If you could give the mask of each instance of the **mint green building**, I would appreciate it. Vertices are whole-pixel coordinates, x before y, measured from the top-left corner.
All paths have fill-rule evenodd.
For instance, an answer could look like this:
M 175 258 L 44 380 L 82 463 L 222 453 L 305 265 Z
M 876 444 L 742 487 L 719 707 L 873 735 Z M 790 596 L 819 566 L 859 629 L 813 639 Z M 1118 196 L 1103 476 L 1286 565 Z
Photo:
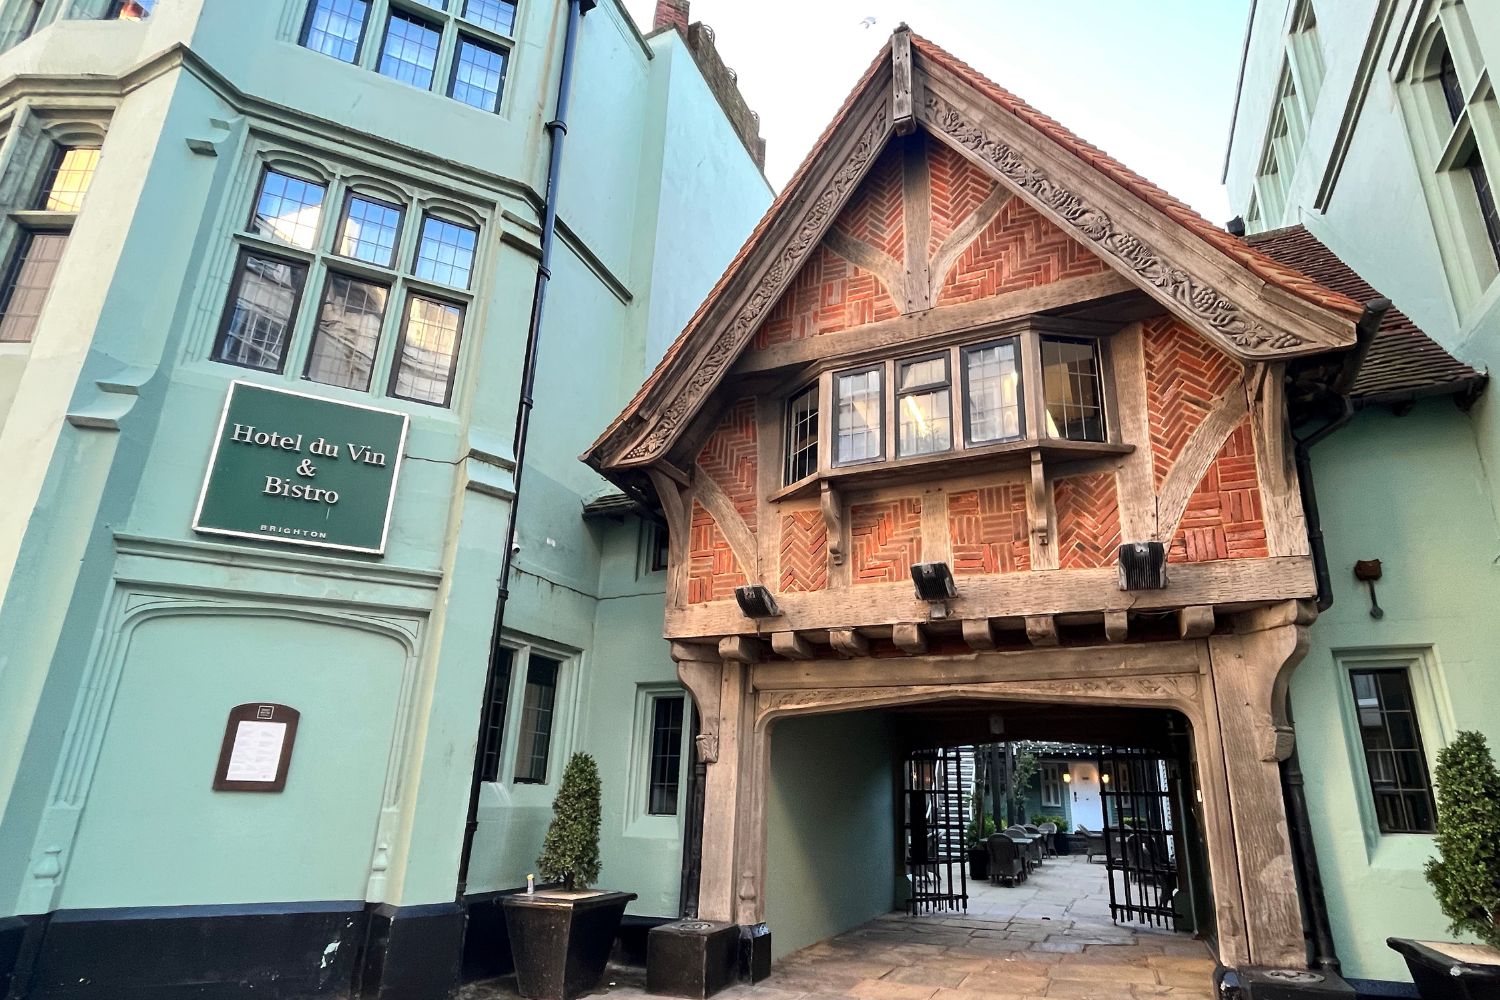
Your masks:
M 663 583 L 649 526 L 622 508 L 585 521 L 586 506 L 612 490 L 575 458 L 636 388 L 770 201 L 756 127 L 701 26 L 641 35 L 617 0 L 283 0 L 260 4 L 178 0 L 12 0 L 0 6 L 0 254 L 6 267 L 0 313 L 0 600 L 0 995 L 156 996 L 189 982 L 221 995 L 439 996 L 458 976 L 466 904 L 526 883 L 567 755 L 593 749 L 605 775 L 605 881 L 638 894 L 639 915 L 677 917 L 683 817 L 674 794 L 686 760 L 682 694 L 660 633 Z M 503 545 L 516 497 L 513 436 L 550 196 L 556 198 L 555 241 L 502 650 L 485 690 Z M 561 68 L 574 53 L 562 171 L 548 180 Z M 482 768 L 466 884 L 459 883 L 475 759 Z
M 1319 954 L 1363 990 L 1411 991 L 1405 963 L 1384 944 L 1387 937 L 1447 939 L 1446 923 L 1421 872 L 1434 850 L 1423 785 L 1438 751 L 1460 730 L 1478 730 L 1500 744 L 1500 681 L 1493 664 L 1500 633 L 1493 610 L 1499 597 L 1496 465 L 1500 452 L 1500 406 L 1476 378 L 1500 360 L 1500 243 L 1494 190 L 1500 179 L 1500 137 L 1489 73 L 1500 64 L 1500 7 L 1474 0 L 1372 2 L 1282 0 L 1253 5 L 1224 177 L 1253 245 L 1286 247 L 1309 268 L 1327 266 L 1327 247 L 1404 311 L 1405 336 L 1428 336 L 1463 364 L 1443 363 L 1432 350 L 1430 367 L 1394 365 L 1374 352 L 1364 362 L 1347 425 L 1310 451 L 1335 600 L 1311 630 L 1312 645 L 1291 682 L 1299 758 L 1333 940 Z M 1388 772 L 1363 720 L 1377 704 L 1371 676 L 1383 678 L 1409 706 L 1416 742 L 1410 769 Z M 1354 573 L 1361 560 L 1381 560 L 1373 595 Z

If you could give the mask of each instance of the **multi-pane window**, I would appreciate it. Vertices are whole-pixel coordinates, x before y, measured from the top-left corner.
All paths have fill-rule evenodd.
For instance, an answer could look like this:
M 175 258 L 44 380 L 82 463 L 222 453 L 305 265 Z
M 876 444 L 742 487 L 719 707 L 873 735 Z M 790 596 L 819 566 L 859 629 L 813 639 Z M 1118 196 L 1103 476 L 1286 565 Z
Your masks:
M 796 483 L 816 472 L 818 465 L 818 384 L 814 384 L 792 398 L 787 402 L 785 451 L 786 463 L 784 478 L 786 484 Z
M 529 658 L 520 724 L 515 777 L 517 783 L 546 783 L 559 670 L 561 665 L 559 661 L 533 652 Z
M 374 71 L 420 89 L 441 92 L 462 103 L 494 114 L 500 111 L 504 80 L 516 19 L 516 4 L 505 0 L 409 0 L 401 5 L 389 0 L 309 0 L 300 40 L 304 47 Z
M 500 771 L 504 748 L 504 737 L 514 654 L 509 648 L 501 647 L 498 651 L 490 690 L 486 693 L 484 730 L 482 738 L 481 781 L 500 781 Z
M 676 815 L 678 810 L 679 782 L 685 700 L 682 695 L 657 697 L 652 699 L 648 798 L 647 812 L 652 815 Z
M 1381 833 L 1433 833 L 1436 810 L 1408 671 L 1404 668 L 1352 669 L 1350 675 L 1355 709 L 1376 816 Z
M 898 456 L 927 454 L 949 450 L 952 446 L 951 393 L 947 354 L 898 363 L 897 387 Z
M 1461 308 L 1473 304 L 1500 272 L 1500 210 L 1497 206 L 1494 181 L 1500 162 L 1500 109 L 1464 2 L 1428 5 L 1427 24 L 1410 32 L 1417 43 L 1405 56 L 1400 70 L 1407 84 L 1399 90 L 1419 164 L 1423 167 L 1423 185 L 1446 265 Z
M 349 63 L 357 62 L 361 52 L 363 35 L 370 9 L 368 0 L 313 0 L 309 4 L 301 42 L 306 47 Z
M 32 340 L 43 309 L 46 303 L 76 215 L 82 207 L 99 159 L 98 147 L 55 146 L 48 157 L 34 198 L 28 207 L 38 213 L 24 222 L 16 237 L 0 291 L 0 342 L 28 342 Z
M 409 207 L 388 197 L 345 184 L 335 225 L 325 225 L 325 210 L 335 186 L 269 166 L 263 170 L 231 283 L 229 299 L 211 357 L 215 360 L 270 372 L 290 371 L 310 381 L 362 392 L 370 391 L 437 406 L 449 406 L 478 238 L 476 227 L 423 212 L 418 226 L 406 226 Z M 309 317 L 302 302 L 304 288 L 317 302 Z M 296 347 L 299 330 L 305 330 L 305 353 Z M 295 349 L 301 362 L 289 368 L 288 355 Z
M 974 444 L 1011 440 L 1021 437 L 1026 427 L 1022 406 L 1018 340 L 1011 339 L 964 349 L 963 357 L 966 403 L 965 413 L 967 441 Z
M 1100 442 L 1105 440 L 1104 408 L 1098 351 L 1094 341 L 1081 339 L 1043 338 L 1041 342 L 1044 398 L 1048 432 L 1050 436 L 1071 440 Z
M 836 375 L 835 382 L 836 436 L 835 461 L 841 464 L 869 461 L 882 457 L 884 417 L 883 367 L 877 366 Z
M 894 460 L 903 464 L 928 460 L 958 449 L 1009 451 L 1044 445 L 1057 450 L 1066 441 L 1089 446 L 1071 450 L 1095 452 L 1093 445 L 1124 447 L 1110 437 L 1106 338 L 1099 338 L 1081 324 L 1039 318 L 1026 328 L 1001 338 L 941 347 L 912 357 L 891 359 L 826 374 L 785 399 L 784 484 L 798 491 L 823 468 L 834 479 L 850 474 L 845 467 Z M 834 418 L 821 427 L 816 411 L 819 399 L 828 397 Z M 818 447 L 831 448 L 832 462 L 819 463 Z

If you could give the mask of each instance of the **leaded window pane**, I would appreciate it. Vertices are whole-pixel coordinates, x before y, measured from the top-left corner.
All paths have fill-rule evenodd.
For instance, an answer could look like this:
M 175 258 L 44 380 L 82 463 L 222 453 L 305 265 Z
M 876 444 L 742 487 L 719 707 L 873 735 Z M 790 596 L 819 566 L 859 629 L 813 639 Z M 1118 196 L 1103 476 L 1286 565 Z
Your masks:
M 42 210 L 75 213 L 80 210 L 95 171 L 100 153 L 98 148 L 58 148 L 43 187 L 39 206 Z
M 430 89 L 437 60 L 441 34 L 436 28 L 413 16 L 393 11 L 388 18 L 386 33 L 377 72 L 422 89 Z
M 560 661 L 532 653 L 529 659 L 520 725 L 515 781 L 519 783 L 546 783 L 556 692 Z
M 53 282 L 56 270 L 67 241 L 67 233 L 38 232 L 21 234 L 0 305 L 0 342 L 28 342 L 32 340 L 42 310 Z
M 251 224 L 251 231 L 300 248 L 311 249 L 315 247 L 326 189 L 325 185 L 268 169 L 264 173 Z
M 818 468 L 818 387 L 815 382 L 808 389 L 789 400 L 786 421 L 786 458 L 785 483 L 789 485 L 812 475 Z
M 310 9 L 303 40 L 303 46 L 348 63 L 356 62 L 369 10 L 368 0 L 314 0 Z
M 650 765 L 649 771 L 648 813 L 654 815 L 676 815 L 678 808 L 679 778 L 681 759 L 681 746 L 685 698 L 678 696 L 653 699 Z
M 213 355 L 214 360 L 267 371 L 281 371 L 286 344 L 290 340 L 298 302 L 306 274 L 306 266 L 255 253 L 244 252 L 238 261 L 223 327 Z
M 1367 772 L 1379 827 L 1382 833 L 1432 833 L 1435 809 L 1408 672 L 1400 668 L 1351 671 L 1350 679 Z
M 408 307 L 396 369 L 391 379 L 390 396 L 441 406 L 448 405 L 464 310 L 458 305 L 413 294 L 408 297 Z
M 453 287 L 467 288 L 470 279 L 477 236 L 475 229 L 427 215 L 424 220 L 414 269 L 417 277 Z
M 356 195 L 350 195 L 339 240 L 338 254 L 384 267 L 393 265 L 403 212 L 400 207 L 380 200 Z
M 897 397 L 899 434 L 898 455 L 904 456 L 927 454 L 949 450 L 952 444 L 951 393 L 948 381 L 948 358 L 944 355 L 898 364 L 898 386 Z
M 963 357 L 966 385 L 967 442 L 972 445 L 1017 439 L 1024 434 L 1024 422 L 1018 341 L 1011 339 L 964 350 Z
M 1105 438 L 1102 386 L 1096 345 L 1091 341 L 1044 337 L 1041 342 L 1044 391 L 1048 436 L 1070 440 L 1103 442 Z
M 314 340 L 308 359 L 305 377 L 312 381 L 362 391 L 369 388 L 386 307 L 389 289 L 382 285 L 336 273 L 329 273 L 319 312 Z
M 498 50 L 466 38 L 460 38 L 453 69 L 453 77 L 449 93 L 453 98 L 478 109 L 491 112 L 498 111 L 506 56 Z
M 882 429 L 883 425 L 883 402 L 882 369 L 877 367 L 860 371 L 844 373 L 836 376 L 836 462 L 849 463 L 879 459 L 883 453 Z
M 464 6 L 464 17 L 474 23 L 503 35 L 513 34 L 516 4 L 505 0 L 467 0 Z

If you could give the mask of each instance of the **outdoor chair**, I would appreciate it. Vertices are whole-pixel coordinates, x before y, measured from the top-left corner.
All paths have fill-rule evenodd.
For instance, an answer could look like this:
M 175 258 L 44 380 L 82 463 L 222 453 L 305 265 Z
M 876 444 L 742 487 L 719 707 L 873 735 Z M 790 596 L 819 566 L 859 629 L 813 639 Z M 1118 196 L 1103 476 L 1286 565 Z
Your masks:
M 986 846 L 989 857 L 989 872 L 991 884 L 1003 884 L 1015 886 L 1026 878 L 1026 868 L 1019 845 L 1003 834 L 997 832 L 986 839 Z
M 1046 852 L 1048 856 L 1057 857 L 1057 852 L 1056 839 L 1057 827 L 1055 823 L 1049 822 L 1044 822 L 1039 828 L 1043 835 Z

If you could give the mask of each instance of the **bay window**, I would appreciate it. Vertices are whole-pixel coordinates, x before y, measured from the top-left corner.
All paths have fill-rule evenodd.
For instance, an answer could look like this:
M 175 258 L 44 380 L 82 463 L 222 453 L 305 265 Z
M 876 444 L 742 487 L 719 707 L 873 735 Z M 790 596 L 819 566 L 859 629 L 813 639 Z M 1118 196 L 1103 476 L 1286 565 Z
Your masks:
M 1096 324 L 1040 317 L 1009 323 L 1004 335 L 973 333 L 924 352 L 825 372 L 814 385 L 802 387 L 785 399 L 784 482 L 788 494 L 800 491 L 812 478 L 862 475 L 860 467 L 927 463 L 949 456 L 955 461 L 1034 450 L 1078 458 L 1131 450 L 1111 435 L 1107 329 Z M 818 424 L 817 409 L 824 393 L 834 416 L 826 430 Z M 822 458 L 818 443 L 826 433 L 827 459 Z

